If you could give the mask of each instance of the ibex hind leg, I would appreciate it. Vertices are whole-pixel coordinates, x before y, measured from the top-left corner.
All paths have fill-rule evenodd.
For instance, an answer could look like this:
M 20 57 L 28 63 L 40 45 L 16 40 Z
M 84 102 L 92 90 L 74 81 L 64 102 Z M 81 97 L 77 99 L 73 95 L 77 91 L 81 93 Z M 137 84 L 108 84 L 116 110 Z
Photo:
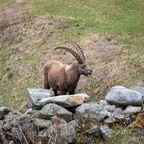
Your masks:
M 44 89 L 50 89 L 50 87 L 48 81 L 49 80 L 44 80 Z
M 48 78 L 48 75 L 46 69 L 44 69 L 44 89 L 50 89 Z
M 70 93 L 69 91 L 69 95 L 71 95 L 75 94 L 75 91 L 71 91 Z
M 69 91 L 69 95 L 71 95 L 75 94 L 75 91 L 76 87 L 74 87 L 70 90 Z

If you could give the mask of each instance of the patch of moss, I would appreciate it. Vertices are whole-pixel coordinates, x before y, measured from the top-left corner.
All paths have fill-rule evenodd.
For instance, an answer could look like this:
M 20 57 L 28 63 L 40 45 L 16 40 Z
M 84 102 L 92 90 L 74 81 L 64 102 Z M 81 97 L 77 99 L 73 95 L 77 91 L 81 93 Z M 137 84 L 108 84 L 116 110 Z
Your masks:
M 78 135 L 76 144 L 87 144 L 89 140 L 93 141 L 94 144 L 95 142 L 95 138 L 99 138 L 101 136 L 100 132 L 97 132 L 91 135 L 88 135 L 86 132 L 86 131 L 91 129 L 93 127 L 91 126 L 98 125 L 100 124 L 97 122 L 89 122 L 91 123 L 86 123 L 81 125 L 81 129 L 82 129 L 80 134 Z
M 143 129 L 144 127 L 144 113 L 138 114 L 138 118 L 137 116 L 135 123 L 134 121 L 131 126 L 135 128 L 138 128 Z
M 82 124 L 82 132 L 86 132 L 88 130 L 93 126 L 95 125 L 99 125 L 99 123 L 97 122 L 92 122 L 88 123 Z
M 37 113 L 34 113 L 34 117 L 37 118 L 39 117 L 39 112 L 35 112 Z

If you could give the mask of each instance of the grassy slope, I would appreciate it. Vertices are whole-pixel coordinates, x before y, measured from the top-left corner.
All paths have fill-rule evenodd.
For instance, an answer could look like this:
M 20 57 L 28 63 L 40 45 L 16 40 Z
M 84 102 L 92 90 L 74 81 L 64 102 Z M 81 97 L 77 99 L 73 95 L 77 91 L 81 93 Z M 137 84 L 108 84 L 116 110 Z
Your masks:
M 5 42 L 1 51 L 2 56 L 1 63 L 1 74 L 2 84 L 1 91 L 2 95 L 1 100 L 4 105 L 17 108 L 26 98 L 26 88 L 29 87 L 42 88 L 43 79 L 42 75 L 43 71 L 42 68 L 45 62 L 53 58 L 51 48 L 62 43 L 67 40 L 80 41 L 81 45 L 88 51 L 87 58 L 91 67 L 94 71 L 94 80 L 89 84 L 85 85 L 83 81 L 80 84 L 78 91 L 79 92 L 87 91 L 91 96 L 99 96 L 99 99 L 102 99 L 109 89 L 114 85 L 122 85 L 126 86 L 138 84 L 143 84 L 143 70 L 144 72 L 143 63 L 144 59 L 143 56 L 144 52 L 143 50 L 144 42 L 143 44 L 144 33 L 144 21 L 143 17 L 144 13 L 144 5 L 143 1 L 127 0 L 128 1 L 118 0 L 120 1 L 114 0 L 79 0 L 75 1 L 71 0 L 46 0 L 42 1 L 38 0 L 29 0 L 31 1 L 24 0 L 26 3 L 25 7 L 27 7 L 33 14 L 39 16 L 40 20 L 35 18 L 33 24 L 27 23 L 26 24 L 22 23 L 10 27 L 11 31 L 6 30 L 5 35 L 1 35 L 1 39 L 7 38 L 6 34 L 9 32 L 9 40 Z M 107 45 L 116 45 L 116 50 L 111 52 L 106 50 Z M 65 61 L 65 56 L 56 59 L 66 62 Z M 96 41 L 100 41 L 100 48 L 95 45 Z M 8 75 L 13 75 L 13 78 L 7 79 Z M 89 41 L 93 44 L 87 45 L 84 44 Z M 98 97 L 94 97 L 93 100 L 96 101 Z M 96 60 L 101 58 L 101 63 Z M 101 37 L 104 37 L 104 41 L 101 41 Z M 107 75 L 111 72 L 113 73 L 111 76 Z M 103 52 L 101 52 L 102 47 L 104 48 Z M 92 47 L 96 47 L 94 51 Z M 109 59 L 104 60 L 105 57 Z M 9 99 L 6 98 L 8 94 Z
M 85 28 L 84 30 L 78 31 L 76 30 L 78 29 L 71 29 L 67 31 L 67 35 L 75 33 L 79 34 L 83 36 L 87 36 L 91 33 L 96 34 L 94 33 L 98 33 L 104 35 L 108 38 L 117 38 L 119 45 L 120 43 L 124 44 L 126 49 L 133 49 L 136 51 L 142 51 L 144 45 L 142 39 L 144 35 L 144 2 L 142 1 L 129 0 L 125 1 L 121 0 L 117 1 L 118 0 L 107 0 L 109 1 L 101 0 L 79 0 L 75 1 L 71 0 L 61 0 L 63 1 L 53 0 L 41 1 L 37 0 L 33 0 L 29 3 L 33 6 L 34 10 L 34 13 L 41 15 L 48 15 L 46 14 L 67 18 L 71 18 L 75 20 L 74 22 L 75 24 L 79 24 L 81 28 Z
M 0 0 L 0 5 L 6 4 L 7 3 L 12 1 L 14 0 Z

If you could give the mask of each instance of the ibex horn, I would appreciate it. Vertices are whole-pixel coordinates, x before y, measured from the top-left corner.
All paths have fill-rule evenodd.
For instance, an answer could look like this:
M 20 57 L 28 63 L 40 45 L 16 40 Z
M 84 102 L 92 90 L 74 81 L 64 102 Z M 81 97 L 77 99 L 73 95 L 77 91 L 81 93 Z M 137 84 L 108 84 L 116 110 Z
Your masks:
M 84 60 L 82 61 L 85 61 L 85 57 L 83 51 L 83 49 L 76 43 L 72 41 L 65 41 L 68 43 L 72 44 L 80 54 L 82 59 Z
M 79 64 L 83 64 L 84 62 L 80 55 L 74 50 L 68 47 L 63 46 L 59 46 L 55 48 L 54 49 L 54 50 L 59 49 L 63 49 L 71 53 L 77 60 Z

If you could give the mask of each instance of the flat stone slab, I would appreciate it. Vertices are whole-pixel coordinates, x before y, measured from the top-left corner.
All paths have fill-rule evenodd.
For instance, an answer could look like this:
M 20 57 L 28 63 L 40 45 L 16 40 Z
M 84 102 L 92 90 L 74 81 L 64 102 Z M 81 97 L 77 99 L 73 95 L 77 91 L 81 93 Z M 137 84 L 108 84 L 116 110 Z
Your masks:
M 105 100 L 111 104 L 119 105 L 123 106 L 134 105 L 140 105 L 141 107 L 142 103 L 142 95 L 140 93 L 133 90 L 131 90 L 121 86 L 116 86 L 112 88 L 110 92 L 106 95 Z
M 29 89 L 28 87 L 27 91 L 28 95 L 27 101 L 28 103 L 28 107 L 35 109 L 40 109 L 42 107 L 38 102 L 44 98 L 46 98 L 54 96 L 54 92 L 50 90 L 44 89 Z
M 56 96 L 52 97 L 44 98 L 43 99 L 39 101 L 39 104 L 43 106 L 49 103 L 54 103 L 60 105 L 64 107 L 72 107 L 81 105 L 82 103 L 89 99 L 89 96 L 85 93 L 80 93 L 82 94 L 68 95 L 64 95 Z

